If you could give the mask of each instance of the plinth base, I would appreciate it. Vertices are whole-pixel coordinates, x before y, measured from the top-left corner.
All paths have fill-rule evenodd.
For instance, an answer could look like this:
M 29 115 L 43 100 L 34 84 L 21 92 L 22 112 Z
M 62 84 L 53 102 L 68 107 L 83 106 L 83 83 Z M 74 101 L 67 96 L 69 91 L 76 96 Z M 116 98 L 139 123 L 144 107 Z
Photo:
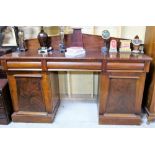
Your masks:
M 14 112 L 12 115 L 12 121 L 14 122 L 18 122 L 33 123 L 51 123 L 53 122 L 57 111 L 60 104 L 60 100 L 56 105 L 52 114 L 46 113 L 48 112 L 23 112 L 25 111 L 21 112 L 23 111 L 18 112 Z
M 100 115 L 99 118 L 99 124 L 115 125 L 140 125 L 141 123 L 141 117 L 139 115 L 131 114 L 103 114 L 105 115 Z

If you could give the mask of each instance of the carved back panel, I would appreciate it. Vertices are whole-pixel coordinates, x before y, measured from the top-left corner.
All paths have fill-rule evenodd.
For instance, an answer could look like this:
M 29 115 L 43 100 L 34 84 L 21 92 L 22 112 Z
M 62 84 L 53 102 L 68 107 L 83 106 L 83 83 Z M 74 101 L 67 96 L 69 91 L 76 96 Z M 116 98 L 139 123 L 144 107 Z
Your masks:
M 82 34 L 82 39 L 83 43 L 81 44 L 77 43 L 76 40 L 75 41 L 72 37 L 72 34 L 65 34 L 64 38 L 64 42 L 66 47 L 76 46 L 76 45 L 80 46 L 80 45 L 84 47 L 86 49 L 90 49 L 101 50 L 101 46 L 102 47 L 104 42 L 101 36 L 93 35 L 86 34 Z M 27 40 L 26 42 L 28 49 L 33 49 L 37 50 L 39 47 L 39 43 L 37 39 L 29 39 L 31 40 Z M 58 50 L 59 48 L 60 40 L 60 36 L 52 36 L 54 37 L 50 37 L 51 43 L 51 47 L 52 45 L 53 49 Z

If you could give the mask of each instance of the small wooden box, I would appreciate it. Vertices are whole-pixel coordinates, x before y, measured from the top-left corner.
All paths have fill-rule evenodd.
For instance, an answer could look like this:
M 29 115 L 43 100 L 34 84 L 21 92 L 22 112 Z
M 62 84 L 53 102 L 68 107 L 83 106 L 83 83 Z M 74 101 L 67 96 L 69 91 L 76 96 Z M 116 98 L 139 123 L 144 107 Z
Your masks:
M 5 125 L 9 124 L 9 123 L 11 120 L 11 115 L 13 111 L 12 108 L 12 104 L 10 95 L 8 83 L 7 79 L 0 79 L 0 124 L 7 124 Z

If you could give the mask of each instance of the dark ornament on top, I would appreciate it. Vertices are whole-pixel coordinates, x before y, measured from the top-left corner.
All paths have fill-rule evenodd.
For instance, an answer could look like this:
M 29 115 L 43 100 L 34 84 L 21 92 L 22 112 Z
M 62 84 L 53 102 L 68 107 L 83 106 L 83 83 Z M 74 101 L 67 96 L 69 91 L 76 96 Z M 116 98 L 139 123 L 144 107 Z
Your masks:
M 39 41 L 40 47 L 48 47 L 48 36 L 46 32 L 44 30 L 42 25 L 41 30 L 38 35 L 38 39 Z
M 40 46 L 39 50 L 38 51 L 41 55 L 41 53 L 45 54 L 44 53 L 46 54 L 51 51 L 52 51 L 52 47 L 50 47 L 48 34 L 44 31 L 43 26 L 41 26 L 41 30 L 38 35 L 38 39 Z

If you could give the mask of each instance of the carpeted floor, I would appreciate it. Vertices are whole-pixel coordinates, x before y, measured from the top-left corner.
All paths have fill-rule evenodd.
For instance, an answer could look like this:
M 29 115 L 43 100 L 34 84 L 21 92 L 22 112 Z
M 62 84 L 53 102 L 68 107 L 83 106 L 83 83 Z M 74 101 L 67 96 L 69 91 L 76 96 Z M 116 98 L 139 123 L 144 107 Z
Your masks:
M 13 122 L 8 125 L 0 125 L 0 128 L 43 128 L 143 128 L 141 127 L 147 128 L 151 128 L 155 127 L 155 122 L 150 122 L 152 123 L 148 124 L 147 121 L 145 113 L 143 116 L 142 123 L 140 126 L 134 125 L 131 126 L 127 125 L 98 125 L 98 109 L 97 105 L 95 101 L 62 101 L 61 103 L 55 119 L 53 123 L 13 123 Z

